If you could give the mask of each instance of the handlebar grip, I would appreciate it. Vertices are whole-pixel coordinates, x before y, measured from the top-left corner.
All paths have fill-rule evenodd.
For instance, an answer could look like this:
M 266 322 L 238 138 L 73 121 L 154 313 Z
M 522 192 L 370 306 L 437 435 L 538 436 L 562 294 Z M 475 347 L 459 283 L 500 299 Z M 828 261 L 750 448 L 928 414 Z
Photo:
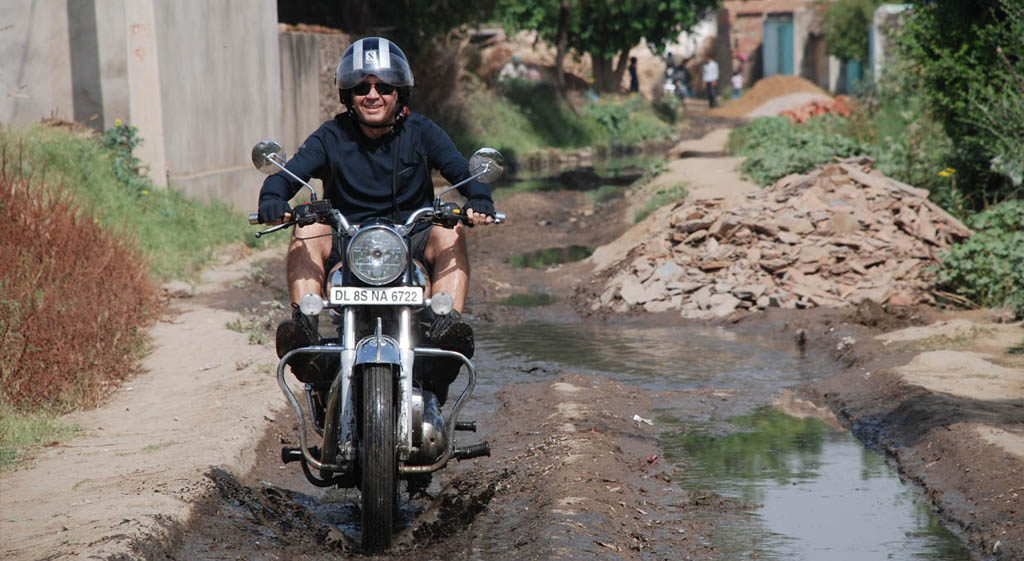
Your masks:
M 258 213 L 250 213 L 248 216 L 248 221 L 250 225 L 255 225 L 259 224 L 259 220 Z

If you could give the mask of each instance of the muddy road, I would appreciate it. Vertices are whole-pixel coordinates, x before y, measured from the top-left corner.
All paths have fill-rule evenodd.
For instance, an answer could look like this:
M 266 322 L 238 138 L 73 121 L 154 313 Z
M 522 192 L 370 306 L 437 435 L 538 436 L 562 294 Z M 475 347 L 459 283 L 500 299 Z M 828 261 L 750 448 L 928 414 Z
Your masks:
M 591 259 L 576 260 L 624 235 L 644 235 L 630 220 L 642 194 L 624 191 L 611 199 L 594 197 L 599 186 L 623 184 L 643 173 L 642 165 L 617 170 L 588 170 L 506 185 L 497 191 L 498 207 L 510 216 L 505 226 L 473 229 L 470 238 L 474 269 L 467 311 L 477 331 L 478 388 L 462 414 L 481 429 L 465 441 L 489 440 L 493 456 L 451 465 L 435 476 L 426 496 L 402 500 L 402 529 L 386 559 L 1024 559 L 1024 451 L 1015 451 L 1024 429 L 1024 383 L 1014 378 L 1024 367 L 1014 356 L 971 379 L 984 388 L 999 388 L 998 396 L 953 397 L 928 380 L 911 381 L 897 369 L 915 363 L 922 344 L 976 346 L 982 341 L 1021 341 L 1020 326 L 1006 324 L 886 343 L 874 337 L 946 319 L 935 310 L 781 310 L 703 323 L 668 314 L 591 315 L 588 307 Z M 159 326 L 149 370 L 103 409 L 74 417 L 88 434 L 43 452 L 28 465 L 1 478 L 0 557 L 14 559 L 342 559 L 359 557 L 359 500 L 356 490 L 318 490 L 307 483 L 296 465 L 280 465 L 280 448 L 297 444 L 297 426 L 273 378 L 272 330 L 283 314 L 283 251 L 229 256 L 194 289 L 185 289 L 174 298 L 175 315 Z M 718 154 L 720 147 L 697 144 L 689 150 L 698 155 Z
M 562 173 L 546 191 L 499 191 L 499 206 L 512 217 L 508 226 L 473 231 L 474 275 L 469 310 L 478 334 L 477 365 L 482 377 L 463 417 L 479 422 L 479 437 L 490 442 L 493 456 L 453 465 L 435 476 L 427 497 L 402 500 L 402 529 L 387 559 L 919 559 L 971 559 L 971 549 L 936 515 L 918 488 L 904 485 L 883 454 L 866 448 L 845 430 L 823 399 L 809 400 L 811 388 L 835 377 L 845 366 L 822 348 L 798 343 L 785 318 L 751 318 L 738 325 L 697 324 L 669 316 L 591 317 L 579 300 L 578 287 L 590 264 L 577 260 L 591 248 L 611 242 L 630 225 L 622 216 L 625 201 L 594 205 L 586 187 L 558 188 Z M 260 445 L 255 469 L 240 475 L 213 468 L 206 476 L 215 484 L 169 559 L 307 559 L 359 556 L 359 499 L 356 490 L 319 492 L 303 480 L 296 466 L 279 466 L 279 447 L 297 443 L 295 420 L 283 410 Z M 807 319 L 822 331 L 830 320 Z M 265 270 L 281 270 L 274 261 Z

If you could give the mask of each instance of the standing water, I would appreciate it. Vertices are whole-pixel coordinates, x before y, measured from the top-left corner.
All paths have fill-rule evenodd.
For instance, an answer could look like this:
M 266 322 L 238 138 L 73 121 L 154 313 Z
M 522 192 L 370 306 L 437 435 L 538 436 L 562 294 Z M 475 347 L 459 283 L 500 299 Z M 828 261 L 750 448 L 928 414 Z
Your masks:
M 847 432 L 834 430 L 820 420 L 792 418 L 766 405 L 781 389 L 821 377 L 820 368 L 788 350 L 763 341 L 741 338 L 725 330 L 664 328 L 602 323 L 598 325 L 529 322 L 521 325 L 481 328 L 477 335 L 482 371 L 502 374 L 480 382 L 473 408 L 483 412 L 495 406 L 494 393 L 501 385 L 546 381 L 553 371 L 567 370 L 600 376 L 653 391 L 705 388 L 729 390 L 744 411 L 700 416 L 683 413 L 673 402 L 661 402 L 657 422 L 666 458 L 676 468 L 673 479 L 690 491 L 708 490 L 744 502 L 750 508 L 719 524 L 711 540 L 726 559 L 847 560 L 966 560 L 971 555 L 927 507 L 917 491 L 903 486 L 881 456 L 865 448 Z

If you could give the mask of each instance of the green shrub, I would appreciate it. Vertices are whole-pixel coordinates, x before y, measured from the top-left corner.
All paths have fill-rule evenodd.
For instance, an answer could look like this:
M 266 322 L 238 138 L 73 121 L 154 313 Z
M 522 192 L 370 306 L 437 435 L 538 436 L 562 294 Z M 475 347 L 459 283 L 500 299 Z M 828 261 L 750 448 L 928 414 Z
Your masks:
M 684 199 L 687 195 L 686 182 L 680 182 L 668 188 L 659 190 L 647 197 L 642 208 L 636 211 L 634 215 L 634 222 L 636 223 L 641 221 L 657 209 Z
M 549 84 L 512 79 L 491 90 L 469 84 L 472 93 L 467 96 L 466 109 L 455 121 L 439 122 L 451 135 L 461 152 L 468 153 L 482 146 L 492 146 L 499 149 L 513 162 L 519 156 L 551 148 L 570 149 L 597 146 L 625 146 L 638 144 L 646 140 L 667 137 L 674 132 L 674 116 L 667 115 L 662 108 L 656 108 L 642 98 L 622 98 L 610 96 L 584 104 L 577 115 Z
M 1016 200 L 1002 203 L 986 211 L 970 217 L 966 223 L 977 232 L 965 242 L 952 247 L 943 257 L 944 263 L 937 276 L 938 285 L 983 306 L 1011 308 L 1018 318 L 1024 316 L 1024 201 Z
M 59 185 L 92 213 L 101 227 L 129 240 L 139 248 L 157 276 L 168 278 L 190 278 L 211 258 L 216 247 L 229 242 L 253 242 L 251 230 L 242 214 L 232 211 L 222 202 L 205 203 L 192 198 L 173 188 L 155 188 L 147 178 L 138 174 L 142 171 L 131 151 L 139 142 L 133 127 L 118 125 L 100 139 L 73 135 L 57 128 L 45 127 L 0 131 L 0 148 L 8 153 L 22 155 L 11 173 L 42 178 L 51 186 Z
M 846 120 L 839 117 L 824 116 L 812 119 L 801 125 L 794 124 L 784 117 L 764 117 L 756 119 L 748 125 L 733 132 L 730 137 L 729 149 L 747 158 L 741 166 L 741 171 L 759 185 L 766 186 L 789 174 L 807 172 L 824 163 L 832 161 L 836 157 L 845 157 L 868 153 L 868 147 L 855 140 L 836 131 L 846 126 Z
M 925 97 L 928 109 L 942 125 L 955 148 L 950 166 L 958 170 L 962 191 L 971 209 L 981 209 L 992 202 L 1008 198 L 1015 189 L 1013 178 L 1021 174 L 1020 130 L 1024 130 L 1024 89 L 1019 81 L 1024 74 L 1024 7 L 1019 0 L 978 0 L 971 2 L 956 0 L 937 0 L 929 2 L 916 2 L 896 36 L 898 46 L 920 84 L 918 91 Z

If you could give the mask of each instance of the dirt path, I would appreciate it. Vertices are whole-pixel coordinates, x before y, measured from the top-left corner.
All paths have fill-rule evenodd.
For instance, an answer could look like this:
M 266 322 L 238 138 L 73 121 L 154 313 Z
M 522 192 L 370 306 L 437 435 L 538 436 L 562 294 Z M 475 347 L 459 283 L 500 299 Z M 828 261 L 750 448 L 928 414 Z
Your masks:
M 209 272 L 193 297 L 174 299 L 171 316 L 155 328 L 145 373 L 120 390 L 107 406 L 68 418 L 87 430 L 82 437 L 48 448 L 19 469 L 0 478 L 0 557 L 13 560 L 70 559 L 318 558 L 324 546 L 339 554 L 352 551 L 346 539 L 300 507 L 313 492 L 293 470 L 279 470 L 275 456 L 280 445 L 295 435 L 271 370 L 276 358 L 270 345 L 250 345 L 250 338 L 266 334 L 265 324 L 243 334 L 225 327 L 240 318 L 265 317 L 279 299 L 280 273 L 267 280 L 265 261 L 279 269 L 281 250 L 231 259 Z M 498 548 L 512 559 L 593 558 L 618 559 L 680 558 L 711 559 L 720 556 L 705 538 L 716 517 L 750 507 L 712 494 L 692 494 L 671 483 L 651 428 L 632 419 L 634 413 L 646 417 L 658 396 L 570 372 L 544 372 L 544 383 L 504 389 L 490 425 L 494 455 L 445 472 L 439 497 L 399 541 L 427 543 L 426 550 L 399 545 L 391 558 L 477 558 L 480 547 Z M 949 523 L 959 527 L 975 549 L 998 559 L 1024 559 L 1024 458 L 1021 451 L 1024 432 L 1024 361 L 1004 351 L 1024 340 L 1020 324 L 994 324 L 980 314 L 929 327 L 932 319 L 950 320 L 930 310 L 864 310 L 788 310 L 734 317 L 718 325 L 792 341 L 798 336 L 808 353 L 843 366 L 838 376 L 814 381 L 788 395 L 786 408 L 827 416 L 830 410 L 860 437 L 886 451 L 908 480 L 919 483 Z M 511 216 L 508 226 L 473 230 L 470 242 L 475 261 L 469 310 L 478 322 L 517 322 L 525 312 L 497 304 L 506 296 L 535 292 L 553 294 L 559 301 L 533 313 L 568 319 L 586 311 L 585 301 L 573 301 L 596 271 L 621 259 L 630 241 L 650 235 L 654 217 L 632 226 L 627 204 L 592 209 L 581 192 L 517 193 L 500 205 Z M 725 132 L 716 131 L 675 147 L 684 158 L 672 161 L 658 185 L 689 181 L 691 197 L 740 197 L 752 187 L 730 171 L 736 162 L 720 156 Z M 590 260 L 545 269 L 512 269 L 504 261 L 513 254 L 577 243 L 599 247 Z M 697 413 L 742 405 L 731 402 L 729 393 L 707 388 L 680 396 Z M 659 316 L 657 322 L 678 326 L 695 324 L 678 317 Z M 184 533 L 195 538 L 182 547 Z M 639 191 L 627 200 L 643 200 Z
M 194 501 L 213 485 L 203 474 L 213 464 L 242 474 L 254 464 L 256 446 L 281 403 L 280 392 L 267 367 L 276 361 L 272 349 L 264 345 L 249 345 L 248 335 L 224 327 L 239 316 L 224 305 L 252 295 L 237 286 L 251 274 L 252 263 L 266 255 L 253 255 L 207 272 L 193 297 L 173 299 L 169 314 L 152 329 L 152 351 L 143 362 L 145 372 L 122 387 L 104 407 L 67 416 L 64 420 L 85 430 L 82 436 L 49 448 L 13 472 L 0 477 L 0 558 L 11 560 L 104 558 L 131 553 L 147 540 L 163 541 L 173 538 L 190 516 Z

